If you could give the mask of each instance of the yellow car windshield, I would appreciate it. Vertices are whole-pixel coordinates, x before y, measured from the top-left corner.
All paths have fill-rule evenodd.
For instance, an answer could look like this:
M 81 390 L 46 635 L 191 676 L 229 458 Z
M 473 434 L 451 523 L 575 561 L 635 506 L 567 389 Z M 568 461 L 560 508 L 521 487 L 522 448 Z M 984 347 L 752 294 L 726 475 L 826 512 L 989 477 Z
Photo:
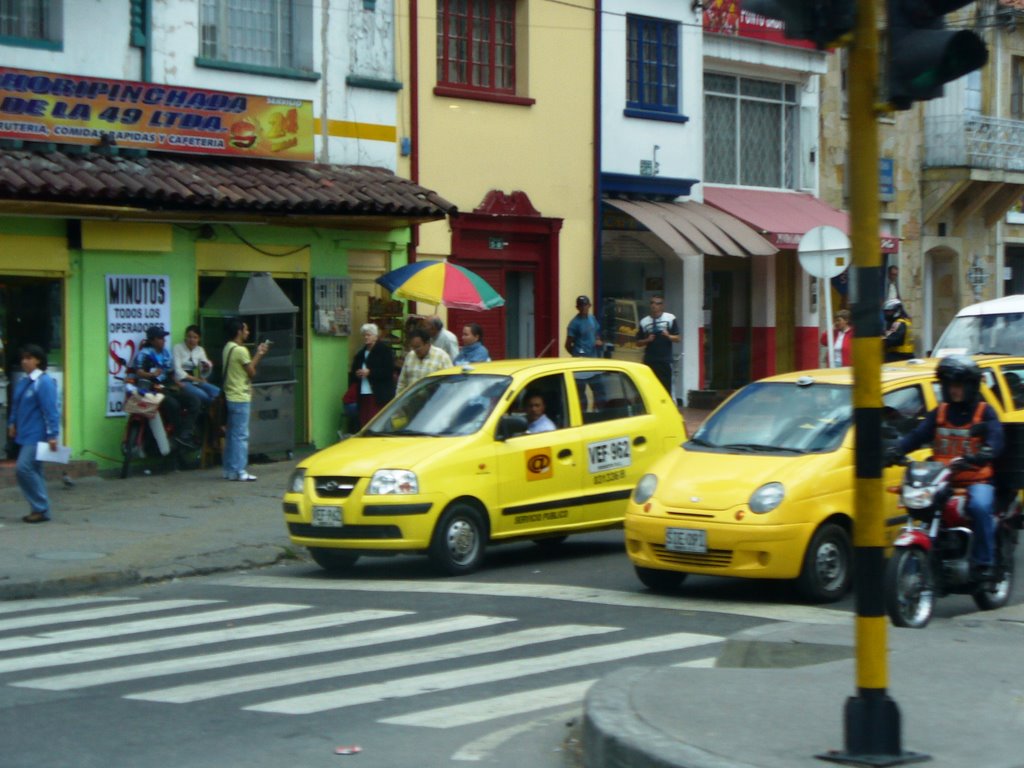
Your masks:
M 435 437 L 472 434 L 481 428 L 511 383 L 511 378 L 506 376 L 476 374 L 468 375 L 434 376 L 422 379 L 403 392 L 383 409 L 361 434 L 365 436 L 426 436 Z
M 849 427 L 852 415 L 851 390 L 849 386 L 777 382 L 759 382 L 748 385 L 705 422 L 690 442 L 696 447 L 721 449 L 733 452 L 800 453 L 833 451 L 839 446 Z

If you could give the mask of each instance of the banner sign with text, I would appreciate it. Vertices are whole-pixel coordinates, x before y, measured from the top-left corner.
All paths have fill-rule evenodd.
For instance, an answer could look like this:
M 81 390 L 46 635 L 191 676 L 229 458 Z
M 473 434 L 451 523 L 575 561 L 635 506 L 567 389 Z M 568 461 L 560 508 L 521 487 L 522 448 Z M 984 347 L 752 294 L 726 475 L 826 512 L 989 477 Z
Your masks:
M 107 360 L 108 374 L 107 416 L 123 416 L 126 366 L 130 365 L 146 337 L 146 329 L 152 326 L 159 326 L 170 331 L 170 277 L 165 275 L 107 275 L 106 289 L 108 352 Z M 169 336 L 166 342 L 170 347 L 174 342 Z
M 815 49 L 815 44 L 809 41 L 786 38 L 784 34 L 784 23 L 780 20 L 763 16 L 742 10 L 742 0 L 707 0 L 703 6 L 703 30 L 709 33 L 764 41 L 793 47 Z
M 250 158 L 264 158 L 308 162 L 314 159 L 312 101 L 228 93 L 187 87 L 31 71 L 0 67 L 0 138 L 61 143 L 100 145 L 104 140 L 126 148 Z

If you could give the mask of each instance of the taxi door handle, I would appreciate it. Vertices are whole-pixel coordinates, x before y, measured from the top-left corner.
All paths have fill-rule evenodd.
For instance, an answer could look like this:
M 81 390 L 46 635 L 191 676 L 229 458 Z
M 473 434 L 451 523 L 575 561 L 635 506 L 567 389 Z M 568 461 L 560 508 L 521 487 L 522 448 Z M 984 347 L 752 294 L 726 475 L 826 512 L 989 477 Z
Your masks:
M 641 445 L 646 444 L 647 440 L 644 436 L 639 436 L 633 440 L 633 444 L 637 446 Z
M 567 448 L 560 450 L 557 456 L 560 459 L 569 459 L 572 455 L 572 450 Z

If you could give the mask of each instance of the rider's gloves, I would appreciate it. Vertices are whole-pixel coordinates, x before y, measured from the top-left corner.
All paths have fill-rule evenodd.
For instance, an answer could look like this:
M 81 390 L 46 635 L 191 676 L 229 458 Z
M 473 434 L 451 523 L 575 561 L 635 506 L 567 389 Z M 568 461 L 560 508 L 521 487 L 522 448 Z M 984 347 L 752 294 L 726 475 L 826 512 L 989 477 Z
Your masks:
M 992 448 L 987 445 L 983 445 L 976 454 L 969 454 L 964 456 L 964 460 L 968 463 L 977 466 L 985 465 L 993 460 L 994 456 Z
M 895 446 L 890 446 L 885 450 L 884 461 L 886 466 L 901 464 L 906 456 Z

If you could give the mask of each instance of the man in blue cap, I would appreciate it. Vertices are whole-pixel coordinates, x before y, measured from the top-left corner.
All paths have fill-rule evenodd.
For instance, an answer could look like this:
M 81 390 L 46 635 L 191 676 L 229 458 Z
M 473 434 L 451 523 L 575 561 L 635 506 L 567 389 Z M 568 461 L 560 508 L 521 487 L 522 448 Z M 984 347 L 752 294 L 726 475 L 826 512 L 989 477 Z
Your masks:
M 166 338 L 170 333 L 159 326 L 150 326 L 146 331 L 146 341 L 137 354 L 134 363 L 139 391 L 144 392 L 152 391 L 161 393 L 165 396 L 161 406 L 161 413 L 166 422 L 174 427 L 174 440 L 185 450 L 195 450 L 194 435 L 195 425 L 201 405 L 198 397 L 179 388 L 173 378 L 173 358 L 166 346 Z

